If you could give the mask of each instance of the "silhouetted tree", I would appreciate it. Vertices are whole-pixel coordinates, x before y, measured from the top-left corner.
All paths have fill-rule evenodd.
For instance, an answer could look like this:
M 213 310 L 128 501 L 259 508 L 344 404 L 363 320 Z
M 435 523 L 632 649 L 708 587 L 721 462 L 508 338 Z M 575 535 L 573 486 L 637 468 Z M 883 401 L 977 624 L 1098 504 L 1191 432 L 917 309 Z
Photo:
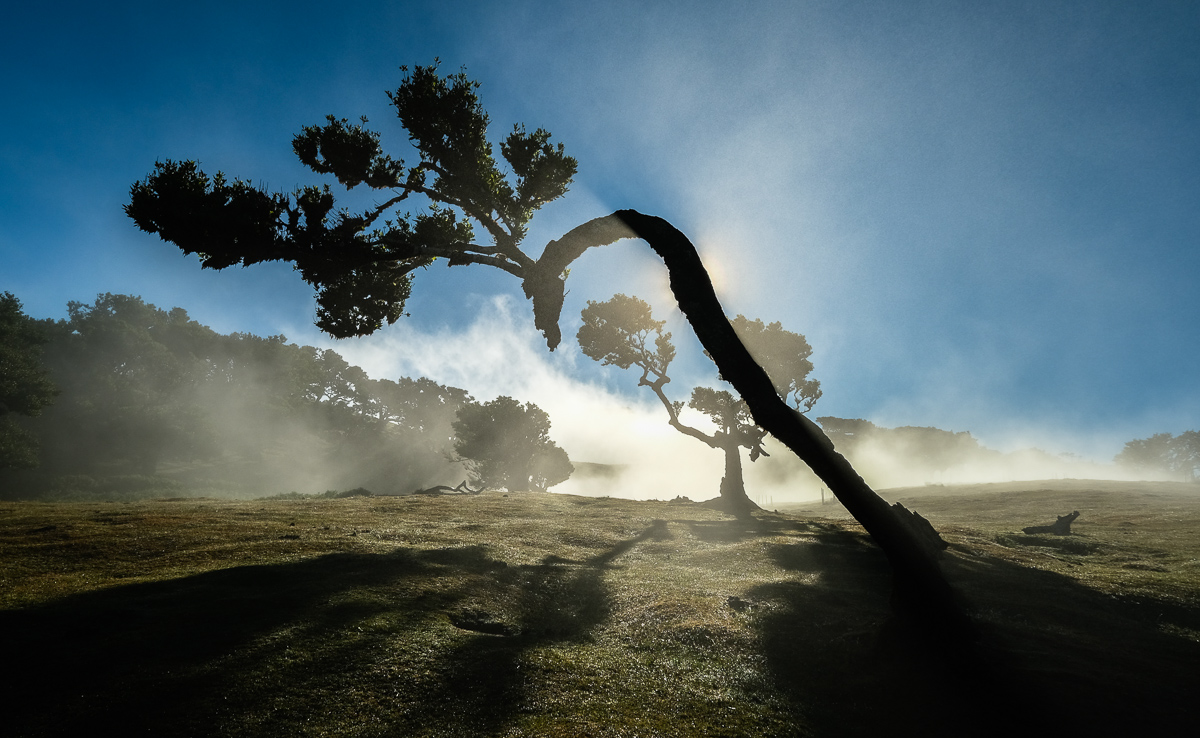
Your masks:
M 476 483 L 493 488 L 503 488 L 513 491 L 535 490 L 541 491 L 567 480 L 574 469 L 565 452 L 549 438 L 550 420 L 545 412 L 531 402 L 522 405 L 511 397 L 501 396 L 487 403 L 467 403 L 460 408 L 453 426 L 456 435 L 454 446 L 456 452 L 467 464 Z
M 1117 463 L 1134 469 L 1166 474 L 1183 481 L 1195 481 L 1200 470 L 1200 432 L 1189 430 L 1181 433 L 1177 436 L 1167 433 L 1156 434 L 1146 439 L 1137 439 L 1127 442 L 1121 452 L 1114 459 Z
M 638 385 L 650 388 L 668 413 L 669 424 L 680 432 L 724 452 L 725 471 L 720 487 L 722 507 L 730 512 L 745 513 L 756 507 L 744 490 L 740 448 L 748 448 L 751 461 L 766 453 L 761 446 L 766 432 L 755 423 L 745 402 L 726 391 L 703 387 L 693 388 L 688 406 L 706 415 L 718 429 L 711 434 L 681 422 L 682 401 L 670 401 L 663 387 L 671 381 L 667 372 L 675 353 L 670 334 L 662 332 L 666 321 L 653 320 L 651 306 L 638 298 L 619 294 L 604 302 L 589 301 L 582 313 L 583 323 L 576 336 L 583 353 L 604 365 L 615 365 L 623 369 L 635 366 L 643 371 Z M 797 408 L 810 409 L 820 395 L 819 383 L 806 378 L 812 369 L 811 348 L 803 336 L 784 330 L 779 322 L 766 325 L 760 320 L 751 321 L 740 315 L 733 322 L 735 329 L 759 362 L 766 367 L 780 395 L 793 401 Z
M 406 71 L 400 88 L 389 95 L 419 159 L 413 167 L 382 152 L 379 135 L 360 124 L 329 116 L 324 126 L 307 126 L 292 141 L 299 160 L 316 173 L 331 174 L 349 191 L 360 184 L 389 195 L 383 202 L 360 213 L 336 208 L 330 186 L 309 186 L 288 194 L 264 192 L 237 178 L 230 183 L 220 172 L 210 178 L 193 162 L 161 161 L 147 179 L 134 185 L 126 212 L 143 229 L 200 256 L 203 267 L 218 268 L 277 260 L 292 261 L 305 280 L 317 289 L 318 326 L 337 337 L 366 335 L 402 316 L 415 270 L 443 257 L 448 265 L 489 264 L 526 280 L 565 279 L 562 269 L 545 275 L 520 247 L 533 212 L 564 194 L 578 166 L 541 128 L 531 133 L 516 125 L 499 149 L 513 176 L 510 180 L 499 168 L 487 137 L 488 118 L 475 94 L 478 84 L 461 73 L 440 77 L 436 65 Z M 424 198 L 431 206 L 413 217 L 397 210 L 415 195 Z M 482 227 L 490 244 L 476 244 L 473 223 Z
M 16 424 L 14 416 L 36 417 L 51 402 L 59 392 L 49 378 L 49 373 L 42 361 L 42 346 L 49 340 L 48 325 L 23 314 L 21 303 L 13 294 L 6 292 L 0 295 L 0 468 L 19 468 L 37 466 L 37 442 L 33 435 Z
M 454 434 L 452 425 L 460 408 L 470 400 L 468 393 L 463 389 L 441 385 L 428 378 L 422 377 L 415 379 L 402 377 L 397 380 L 379 380 L 372 383 L 369 388 L 379 418 L 392 424 L 439 451 L 450 444 Z
M 202 267 L 218 268 L 276 260 L 290 261 L 317 290 L 318 325 L 335 337 L 368 334 L 402 315 L 414 270 L 444 257 L 449 265 L 488 264 L 518 277 L 532 302 L 535 323 L 552 351 L 562 339 L 559 325 L 568 267 L 588 249 L 628 238 L 641 238 L 664 260 L 678 305 L 726 381 L 735 386 L 757 423 L 803 459 L 883 548 L 894 568 L 897 600 L 904 612 L 920 612 L 939 627 L 958 627 L 966 623 L 934 558 L 906 514 L 877 496 L 813 423 L 784 401 L 766 373 L 754 360 L 726 318 L 694 245 L 667 221 L 626 209 L 595 219 L 548 243 L 536 261 L 519 249 L 533 211 L 565 193 L 577 166 L 541 128 L 531 134 L 518 125 L 499 147 L 515 179 L 511 180 L 498 169 L 486 134 L 488 121 L 476 95 L 477 85 L 462 73 L 441 77 L 435 66 L 408 69 L 397 92 L 388 94 L 420 160 L 412 168 L 382 152 L 377 133 L 330 115 L 325 126 L 307 126 L 292 141 L 299 159 L 317 173 L 331 174 L 347 189 L 361 184 L 390 193 L 384 202 L 359 214 L 337 209 L 330 188 L 310 186 L 289 195 L 262 191 L 242 180 L 228 181 L 220 172 L 209 179 L 194 162 L 163 162 L 144 180 L 133 185 L 126 213 L 143 229 L 201 257 Z M 396 209 L 413 194 L 427 198 L 431 207 L 410 219 Z M 492 243 L 474 244 L 472 222 L 483 227 Z

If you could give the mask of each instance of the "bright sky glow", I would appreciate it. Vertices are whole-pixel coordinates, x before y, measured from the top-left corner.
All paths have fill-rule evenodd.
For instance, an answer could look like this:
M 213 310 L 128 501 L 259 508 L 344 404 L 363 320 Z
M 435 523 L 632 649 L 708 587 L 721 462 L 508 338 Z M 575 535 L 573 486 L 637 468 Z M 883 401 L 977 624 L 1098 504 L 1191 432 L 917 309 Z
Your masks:
M 14 292 L 36 317 L 65 317 L 68 300 L 90 301 L 101 291 L 137 294 L 161 307 L 179 306 L 215 330 L 286 335 L 295 342 L 335 345 L 314 330 L 311 291 L 285 266 L 204 273 L 174 247 L 139 232 L 121 211 L 131 185 L 162 159 L 197 159 L 206 168 L 285 190 L 321 180 L 296 162 L 289 140 L 304 125 L 365 114 L 395 152 L 407 146 L 383 93 L 399 85 L 399 65 L 441 61 L 476 78 L 497 139 L 515 122 L 549 129 L 581 163 L 573 191 L 538 215 L 526 244 L 531 250 L 580 223 L 623 206 L 666 217 L 718 262 L 727 311 L 774 321 L 808 336 L 825 394 L 813 413 L 972 432 L 987 445 L 1005 450 L 1030 445 L 1107 461 L 1131 438 L 1200 427 L 1200 51 L 1200 5 L 1193 2 L 989 2 L 565 3 L 516 1 L 500 3 L 28 3 L 6 10 L 0 40 L 0 290 Z M 465 376 L 451 353 L 506 305 L 515 323 L 532 320 L 514 279 L 493 269 L 435 267 L 418 278 L 407 324 L 390 337 L 335 344 L 340 353 L 380 372 L 431 368 L 483 399 L 528 388 L 529 372 L 509 385 L 491 375 Z M 663 271 L 644 246 L 625 244 L 584 258 L 573 267 L 563 335 L 573 337 L 583 303 L 625 291 L 668 309 Z M 569 370 L 579 383 L 644 408 L 633 383 L 563 347 L 544 367 Z M 676 318 L 681 391 L 713 373 Z

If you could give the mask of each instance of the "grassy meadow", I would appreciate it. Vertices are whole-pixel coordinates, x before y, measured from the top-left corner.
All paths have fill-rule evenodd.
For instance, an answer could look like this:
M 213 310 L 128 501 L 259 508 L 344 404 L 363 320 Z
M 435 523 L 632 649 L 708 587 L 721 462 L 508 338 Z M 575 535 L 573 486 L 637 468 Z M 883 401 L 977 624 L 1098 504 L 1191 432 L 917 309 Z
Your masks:
M 8 736 L 75 735 L 318 736 L 588 736 L 1191 735 L 1200 713 L 1200 489 L 1192 484 L 1062 481 L 893 490 L 883 493 L 928 517 L 951 545 L 943 565 L 979 624 L 980 643 L 959 653 L 932 653 L 889 618 L 887 561 L 836 504 L 761 513 L 741 521 L 697 505 L 546 494 L 237 501 L 178 499 L 123 503 L 0 503 L 0 654 L 9 686 L 0 693 Z M 1082 512 L 1069 537 L 1022 534 L 1073 510 Z

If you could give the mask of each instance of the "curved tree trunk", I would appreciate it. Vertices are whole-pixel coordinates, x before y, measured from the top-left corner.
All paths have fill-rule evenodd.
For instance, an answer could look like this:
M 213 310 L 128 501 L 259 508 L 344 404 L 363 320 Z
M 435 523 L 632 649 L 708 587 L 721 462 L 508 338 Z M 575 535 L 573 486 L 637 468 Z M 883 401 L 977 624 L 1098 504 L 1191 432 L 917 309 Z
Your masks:
M 823 481 L 880 546 L 892 566 L 894 586 L 893 601 L 898 613 L 913 617 L 913 622 L 943 637 L 969 634 L 972 629 L 930 549 L 904 517 L 872 490 L 813 422 L 786 404 L 776 392 L 764 370 L 755 362 L 730 325 L 716 296 L 711 280 L 693 244 L 667 221 L 631 210 L 623 210 L 577 227 L 557 241 L 550 242 L 534 268 L 527 271 L 523 289 L 533 301 L 535 320 L 553 350 L 561 338 L 558 323 L 564 296 L 562 272 L 589 247 L 609 244 L 624 238 L 642 238 L 664 261 L 670 276 L 670 286 L 680 308 L 726 380 L 730 382 L 746 402 L 756 422 L 800 457 Z

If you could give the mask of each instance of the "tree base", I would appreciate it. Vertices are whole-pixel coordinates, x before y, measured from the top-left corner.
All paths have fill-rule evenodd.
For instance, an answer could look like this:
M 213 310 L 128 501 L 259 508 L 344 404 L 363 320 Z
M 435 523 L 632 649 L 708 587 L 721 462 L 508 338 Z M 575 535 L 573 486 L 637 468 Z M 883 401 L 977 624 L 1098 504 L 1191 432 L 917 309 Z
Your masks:
M 747 516 L 755 510 L 761 510 L 763 509 L 747 497 L 741 499 L 722 497 L 717 497 L 712 499 L 697 503 L 698 505 L 741 517 Z

